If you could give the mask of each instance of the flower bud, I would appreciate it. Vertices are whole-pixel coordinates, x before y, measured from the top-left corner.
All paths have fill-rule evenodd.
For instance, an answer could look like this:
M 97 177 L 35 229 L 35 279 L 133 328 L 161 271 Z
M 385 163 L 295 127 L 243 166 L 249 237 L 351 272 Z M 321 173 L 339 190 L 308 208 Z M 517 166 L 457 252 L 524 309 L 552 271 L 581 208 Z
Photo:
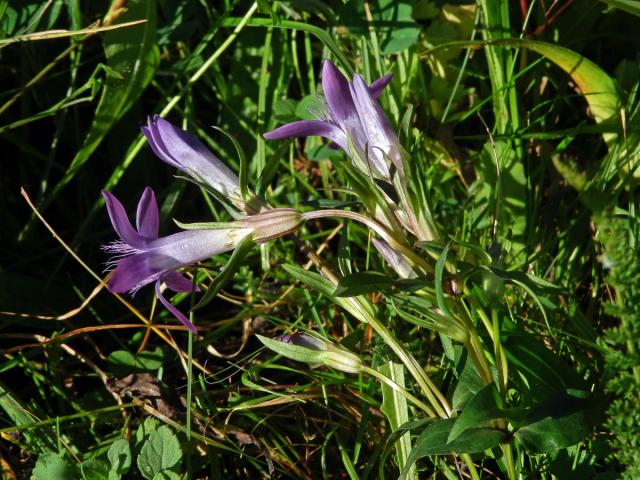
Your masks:
M 257 335 L 258 339 L 268 348 L 285 357 L 293 360 L 313 364 L 320 364 L 348 373 L 359 373 L 362 366 L 362 360 L 355 354 L 340 346 L 318 337 L 306 334 L 297 334 L 288 334 L 272 339 Z

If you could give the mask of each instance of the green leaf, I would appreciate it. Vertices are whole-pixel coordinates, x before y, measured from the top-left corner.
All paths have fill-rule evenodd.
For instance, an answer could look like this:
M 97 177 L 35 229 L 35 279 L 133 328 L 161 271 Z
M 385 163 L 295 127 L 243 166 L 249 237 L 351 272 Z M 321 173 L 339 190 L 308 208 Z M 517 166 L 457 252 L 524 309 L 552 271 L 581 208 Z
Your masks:
M 28 425 L 34 422 L 37 418 L 26 405 L 21 402 L 18 398 L 4 383 L 0 382 L 0 407 L 7 415 L 12 423 L 17 426 L 21 426 Z M 57 442 L 51 431 L 45 427 L 34 430 L 25 430 L 23 434 L 29 445 L 33 447 L 38 451 L 48 451 L 55 450 Z
M 483 266 L 479 268 L 485 269 L 507 282 L 518 285 L 525 285 L 533 292 L 540 294 L 546 293 L 551 294 L 558 294 L 565 293 L 563 289 L 552 283 L 538 277 L 532 274 L 519 271 L 507 271 L 494 267 L 487 267 Z
M 508 334 L 502 341 L 509 363 L 518 373 L 524 377 L 529 387 L 532 398 L 540 401 L 558 392 L 571 388 L 583 389 L 583 383 L 574 371 L 559 357 L 533 336 L 523 332 Z
M 110 447 L 107 454 L 110 464 L 110 469 L 120 475 L 123 475 L 127 473 L 130 467 L 132 459 L 131 449 L 129 443 L 126 439 L 118 439 Z
M 126 5 L 126 10 L 115 23 L 123 23 L 135 20 L 146 19 L 145 24 L 112 30 L 104 34 L 104 49 L 109 69 L 118 75 L 107 75 L 101 98 L 95 112 L 94 119 L 82 146 L 73 159 L 61 179 L 43 200 L 43 205 L 50 203 L 69 182 L 73 179 L 80 169 L 89 159 L 109 131 L 139 97 L 151 80 L 159 63 L 159 51 L 156 45 L 156 2 L 143 0 L 129 0 Z
M 231 279 L 240 266 L 246 259 L 247 255 L 255 245 L 250 235 L 247 235 L 235 249 L 220 273 L 214 279 L 209 286 L 206 292 L 198 303 L 193 309 L 196 310 L 206 306 Z
M 405 320 L 421 327 L 431 329 L 459 342 L 464 343 L 468 340 L 468 329 L 455 318 L 439 313 L 435 307 L 426 299 L 414 296 L 407 296 L 393 298 L 393 305 L 398 315 Z
M 640 0 L 600 0 L 608 5 L 610 9 L 619 9 L 631 14 L 638 16 L 640 16 Z
M 457 383 L 452 395 L 452 407 L 457 410 L 465 407 L 468 403 L 485 385 L 479 373 L 475 364 L 468 355 L 466 351 L 460 347 L 456 347 L 463 357 L 457 362 L 463 364 L 457 367 L 460 371 Z
M 180 480 L 180 477 L 181 478 L 179 474 L 173 471 L 169 470 L 164 470 L 154 475 L 153 480 Z
M 386 383 L 382 382 L 380 383 L 383 400 L 381 406 L 381 410 L 387 418 L 392 432 L 396 432 L 400 427 L 408 422 L 409 418 L 406 398 Z M 389 361 L 377 368 L 380 372 L 402 388 L 405 388 L 404 375 L 404 369 L 403 365 Z M 395 442 L 396 446 L 396 457 L 401 471 L 407 461 L 411 448 L 411 440 L 410 433 L 406 432 Z M 418 478 L 416 468 L 412 466 L 408 474 L 409 478 Z
M 245 202 L 250 200 L 251 194 L 248 185 L 248 162 L 244 150 L 236 138 L 225 130 L 219 127 L 214 126 L 213 128 L 219 131 L 227 137 L 233 144 L 238 156 L 239 170 L 238 174 L 240 190 L 242 198 Z
M 469 402 L 465 408 L 457 418 L 449 434 L 448 442 L 454 441 L 463 433 L 471 428 L 478 428 L 487 426 L 493 420 L 504 417 L 503 403 L 499 393 L 494 383 L 491 383 L 478 392 Z
M 317 26 L 301 22 L 295 21 L 278 19 L 277 23 L 273 18 L 251 18 L 246 22 L 246 26 L 264 27 L 264 26 L 276 28 L 289 29 L 304 31 L 313 35 L 327 47 L 349 74 L 353 74 L 353 67 L 343 52 L 343 50 L 336 42 L 333 35 L 327 31 Z M 229 17 L 223 22 L 223 26 L 228 27 L 240 25 L 244 18 L 234 17 Z
M 263 345 L 273 351 L 289 359 L 306 363 L 317 364 L 321 362 L 320 358 L 325 351 L 292 344 L 266 337 L 256 334 L 256 336 Z
M 140 471 L 145 478 L 151 480 L 159 473 L 166 470 L 170 470 L 177 471 L 182 461 L 182 452 L 180 448 L 180 444 L 177 437 L 168 426 L 163 425 L 150 435 L 143 445 L 137 459 L 137 464 Z
M 96 458 L 91 458 L 81 463 L 80 467 L 83 480 L 103 480 L 108 479 L 110 470 L 108 464 L 103 460 Z
M 334 292 L 334 296 L 345 297 L 354 296 L 378 291 L 388 289 L 394 284 L 393 279 L 377 272 L 357 272 L 345 276 L 339 279 L 339 282 Z
M 532 410 L 522 421 L 525 425 L 517 429 L 514 434 L 524 447 L 535 453 L 547 453 L 574 445 L 591 432 L 594 426 L 599 422 L 603 412 L 602 404 L 600 400 L 592 398 L 588 392 L 576 390 L 569 390 L 544 402 Z
M 314 120 L 318 118 L 318 114 L 322 112 L 323 107 L 320 98 L 316 95 L 307 95 L 300 100 L 297 105 L 295 109 L 295 114 L 298 119 L 307 120 Z
M 61 455 L 49 452 L 39 456 L 31 476 L 31 480 L 73 480 L 78 478 L 77 472 L 67 462 Z
M 419 459 L 429 455 L 444 455 L 452 453 L 479 453 L 498 446 L 505 436 L 505 433 L 497 429 L 491 428 L 476 428 L 468 429 L 458 437 L 455 441 L 447 442 L 451 430 L 456 419 L 445 419 L 435 421 L 426 427 L 424 431 L 420 434 L 403 470 L 399 479 L 404 479 L 410 467 Z
M 159 428 L 160 424 L 158 420 L 153 417 L 147 417 L 142 424 L 139 425 L 135 433 L 135 450 L 139 451 L 143 444 L 150 436 L 153 433 Z
M 282 268 L 298 280 L 329 297 L 338 305 L 361 321 L 366 322 L 366 316 L 375 316 L 375 309 L 370 303 L 366 302 L 356 305 L 349 299 L 352 297 L 338 297 L 334 295 L 335 285 L 330 281 L 318 273 L 311 272 L 301 267 L 293 265 L 283 265 Z M 363 316 L 362 308 L 367 310 Z
M 281 267 L 289 274 L 306 285 L 332 298 L 335 287 L 333 283 L 318 273 L 312 272 L 301 267 L 294 265 L 285 264 Z
M 449 250 L 450 244 L 451 243 L 447 243 L 436 263 L 435 270 L 435 281 L 436 297 L 439 309 L 448 317 L 453 317 L 449 311 L 444 294 L 442 283 L 443 279 L 444 268 Z
M 420 27 L 412 18 L 412 2 L 405 0 L 379 0 L 369 4 L 372 20 L 371 25 L 375 30 L 380 43 L 382 54 L 394 54 L 407 49 L 417 42 L 420 32 Z M 349 30 L 352 34 L 364 36 L 368 34 L 369 25 L 362 0 L 351 0 L 343 8 L 340 14 L 340 20 Z
M 164 358 L 163 350 L 158 346 L 152 351 L 144 351 L 136 355 L 126 350 L 118 350 L 111 353 L 108 358 L 107 363 L 109 371 L 118 376 L 123 376 L 132 373 L 157 370 L 162 366 Z

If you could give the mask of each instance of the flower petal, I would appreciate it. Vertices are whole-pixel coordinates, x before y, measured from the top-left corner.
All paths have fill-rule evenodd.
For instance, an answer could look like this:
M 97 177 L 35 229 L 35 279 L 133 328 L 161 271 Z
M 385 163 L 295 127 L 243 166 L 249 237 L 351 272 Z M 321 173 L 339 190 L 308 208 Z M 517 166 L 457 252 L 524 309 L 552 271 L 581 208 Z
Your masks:
M 177 168 L 182 168 L 182 165 L 170 156 L 166 149 L 157 129 L 156 120 L 159 117 L 156 116 L 148 118 L 146 127 L 140 127 L 147 140 L 149 145 L 155 154 L 162 160 Z
M 414 278 L 417 276 L 403 255 L 392 249 L 390 245 L 385 241 L 372 238 L 372 242 L 375 248 L 399 276 L 401 278 Z
M 136 221 L 138 233 L 142 236 L 148 239 L 154 239 L 158 237 L 159 225 L 159 215 L 157 203 L 154 191 L 150 187 L 146 187 L 139 201 L 137 208 Z
M 109 192 L 103 190 L 102 192 L 113 228 L 121 239 L 127 244 L 136 249 L 144 249 L 145 244 L 144 240 L 133 227 L 130 222 L 123 206 L 115 196 Z
M 289 123 L 284 125 L 264 134 L 264 138 L 271 140 L 295 137 L 320 136 L 331 140 L 336 143 L 342 148 L 348 151 L 348 146 L 345 134 L 341 129 L 331 123 L 320 120 L 302 120 Z
M 391 80 L 394 74 L 388 74 L 381 77 L 370 84 L 368 88 L 371 94 L 374 99 L 378 99 L 384 90 Z
M 202 143 L 195 137 L 160 117 L 150 119 L 147 128 L 143 127 L 142 131 L 149 140 L 149 144 L 159 158 L 204 182 L 215 190 L 226 196 L 239 196 L 240 187 L 238 177 Z
M 252 232 L 252 228 L 237 227 L 239 228 L 208 229 L 204 230 L 187 230 L 154 240 L 147 243 L 147 250 L 154 255 L 154 265 L 160 266 L 166 270 L 174 270 L 181 267 L 191 265 L 219 254 L 234 249 L 245 236 Z
M 116 293 L 133 292 L 159 278 L 166 271 L 159 262 L 153 262 L 154 253 L 150 252 L 141 252 L 123 258 L 119 260 L 110 280 L 108 284 L 109 290 Z
M 342 127 L 350 118 L 357 117 L 354 103 L 350 92 L 348 80 L 331 61 L 325 60 L 323 67 L 322 80 L 323 92 L 327 102 L 330 112 L 331 119 Z
M 171 271 L 166 273 L 163 277 L 164 282 L 169 289 L 175 292 L 190 292 L 194 291 L 198 292 L 200 291 L 199 287 L 195 284 L 195 290 L 193 284 L 191 280 L 187 278 L 175 271 Z
M 168 311 L 172 314 L 186 327 L 191 331 L 196 334 L 197 334 L 196 328 L 183 313 L 178 310 L 173 304 L 163 296 L 160 287 L 161 280 L 158 280 L 155 285 L 155 291 L 156 295 L 159 300 Z
M 295 333 L 291 334 L 287 334 L 273 338 L 284 343 L 305 347 L 312 350 L 323 351 L 327 351 L 327 344 L 321 340 L 313 336 L 307 334 L 299 333 Z
M 351 86 L 351 91 L 362 126 L 366 135 L 368 148 L 368 156 L 373 170 L 382 175 L 388 170 L 387 157 L 392 161 L 398 171 L 403 172 L 403 166 L 397 137 L 384 113 L 378 103 L 372 96 L 362 77 L 355 75 Z

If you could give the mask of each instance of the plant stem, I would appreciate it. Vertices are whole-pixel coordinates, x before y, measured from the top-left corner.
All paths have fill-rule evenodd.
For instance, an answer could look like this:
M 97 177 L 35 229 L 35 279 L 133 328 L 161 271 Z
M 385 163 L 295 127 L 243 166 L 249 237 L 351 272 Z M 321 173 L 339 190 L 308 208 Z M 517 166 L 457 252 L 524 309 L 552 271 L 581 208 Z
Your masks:
M 374 377 L 383 383 L 384 383 L 402 395 L 408 400 L 421 409 L 431 417 L 437 417 L 437 416 L 434 410 L 395 382 L 373 368 L 363 365 L 361 368 L 362 371 Z
M 381 237 L 393 248 L 397 250 L 403 255 L 412 263 L 427 272 L 432 271 L 433 267 L 400 240 L 393 235 L 384 227 L 375 221 L 359 213 L 346 210 L 334 209 L 323 209 L 307 212 L 302 214 L 303 220 L 332 217 L 335 218 L 344 218 L 358 221 L 371 229 Z

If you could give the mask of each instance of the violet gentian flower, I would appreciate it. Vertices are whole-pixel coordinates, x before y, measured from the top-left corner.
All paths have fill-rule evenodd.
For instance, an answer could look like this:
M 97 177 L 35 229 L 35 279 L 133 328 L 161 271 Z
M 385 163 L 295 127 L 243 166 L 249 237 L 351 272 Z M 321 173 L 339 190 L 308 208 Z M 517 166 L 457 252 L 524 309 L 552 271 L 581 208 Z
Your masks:
M 156 294 L 161 303 L 179 320 L 188 328 L 195 332 L 195 326 L 161 294 L 160 286 L 163 281 L 170 290 L 177 292 L 191 292 L 193 287 L 192 282 L 180 274 L 175 270 L 190 265 L 235 248 L 244 237 L 253 231 L 249 228 L 229 228 L 223 229 L 189 230 L 164 237 L 158 237 L 159 219 L 157 203 L 153 190 L 147 186 L 138 203 L 135 228 L 131 225 L 124 208 L 114 195 L 103 190 L 103 194 L 111 222 L 120 240 L 106 246 L 105 250 L 115 255 L 108 265 L 115 268 L 107 287 L 114 293 L 133 292 L 154 281 Z
M 390 179 L 389 161 L 402 173 L 402 159 L 398 138 L 376 99 L 391 79 L 391 75 L 385 75 L 367 87 L 362 77 L 356 74 L 350 83 L 331 61 L 326 60 L 323 67 L 322 84 L 327 107 L 324 117 L 316 120 L 307 120 L 297 121 L 284 125 L 264 134 L 265 139 L 275 139 L 310 136 L 321 136 L 331 140 L 349 154 L 359 167 L 367 169 L 366 160 L 375 176 L 385 179 Z M 355 159 L 350 148 L 350 142 L 355 149 Z
M 196 180 L 203 183 L 234 203 L 237 207 L 244 211 L 245 207 L 241 194 L 238 176 L 230 169 L 194 136 L 156 115 L 148 118 L 147 126 L 141 128 L 155 154 L 162 160 L 183 171 Z
M 282 208 L 244 217 L 240 220 L 224 224 L 210 224 L 211 228 L 190 229 L 164 237 L 158 237 L 159 219 L 157 203 L 153 190 L 147 186 L 138 203 L 135 229 L 131 224 L 124 208 L 114 195 L 103 190 L 103 194 L 111 222 L 120 240 L 106 246 L 105 250 L 115 255 L 107 266 L 115 267 L 108 285 L 109 289 L 116 293 L 130 292 L 134 293 L 143 286 L 155 282 L 155 292 L 161 303 L 179 320 L 188 328 L 195 332 L 195 327 L 187 318 L 162 295 L 160 287 L 163 281 L 170 290 L 177 292 L 192 292 L 192 282 L 177 272 L 180 268 L 189 266 L 218 254 L 232 250 L 245 238 L 250 235 L 254 243 L 262 243 L 287 234 L 297 229 L 303 218 L 295 209 Z

